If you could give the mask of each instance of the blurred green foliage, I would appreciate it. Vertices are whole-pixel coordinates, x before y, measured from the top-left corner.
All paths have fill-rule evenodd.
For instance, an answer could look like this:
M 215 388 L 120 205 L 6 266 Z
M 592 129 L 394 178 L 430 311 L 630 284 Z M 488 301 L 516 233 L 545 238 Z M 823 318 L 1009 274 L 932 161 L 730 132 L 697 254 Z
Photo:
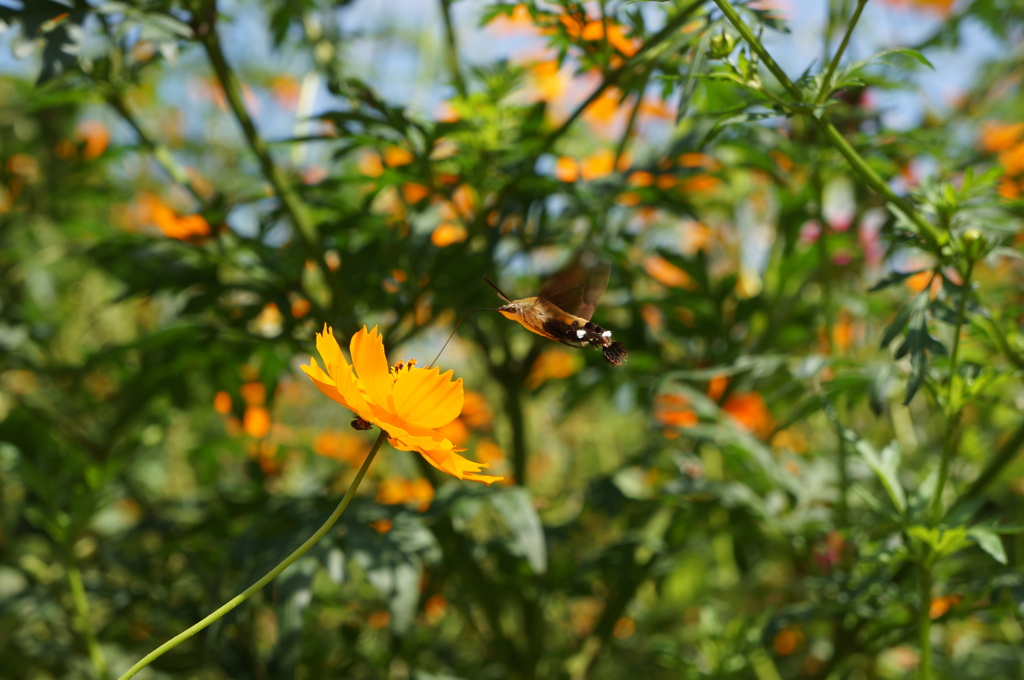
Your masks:
M 265 591 L 143 672 L 144 677 L 647 678 L 983 678 L 1024 676 L 1021 467 L 1024 139 L 1018 14 L 1010 1 L 912 2 L 908 16 L 932 15 L 929 34 L 863 61 L 850 59 L 877 4 L 831 0 L 820 36 L 824 56 L 797 78 L 776 64 L 771 51 L 794 42 L 782 12 L 719 1 L 488 4 L 437 0 L 424 26 L 398 11 L 373 24 L 365 4 L 316 0 L 0 2 L 5 41 L 36 73 L 0 78 L 0 677 L 108 679 L 257 579 L 316 529 L 344 491 L 373 439 L 349 430 L 350 414 L 321 398 L 296 369 L 325 322 L 343 339 L 362 326 L 380 326 L 391 358 L 432 359 L 461 313 L 496 304 L 484 273 L 514 297 L 528 297 L 580 248 L 612 263 L 612 283 L 594 318 L 630 349 L 629 363 L 612 369 L 595 352 L 564 349 L 488 312 L 468 316 L 439 363 L 464 378 L 472 397 L 447 435 L 515 484 L 487 487 L 439 479 L 415 454 L 387 451 L 336 529 Z M 916 127 L 893 129 L 873 98 L 920 87 L 918 76 L 940 55 L 968 55 L 967 25 L 1004 47 L 954 104 L 927 107 Z M 509 58 L 479 60 L 465 44 L 508 42 Z M 410 57 L 418 70 L 396 84 L 393 63 Z

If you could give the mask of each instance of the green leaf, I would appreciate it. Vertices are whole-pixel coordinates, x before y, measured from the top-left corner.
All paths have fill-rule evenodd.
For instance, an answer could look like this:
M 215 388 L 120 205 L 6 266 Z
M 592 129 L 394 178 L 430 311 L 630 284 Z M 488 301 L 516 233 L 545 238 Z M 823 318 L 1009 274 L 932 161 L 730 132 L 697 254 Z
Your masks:
M 929 546 L 938 558 L 949 556 L 967 548 L 971 543 L 967 530 L 960 528 L 947 529 L 931 528 L 920 525 L 916 525 L 908 529 L 908 534 Z
M 1005 565 L 1008 563 L 1006 552 L 1001 538 L 993 530 L 982 528 L 973 528 L 968 531 L 968 535 L 977 542 L 978 546 L 999 563 Z
M 875 284 L 868 288 L 868 292 L 875 292 L 889 287 L 897 283 L 904 282 L 907 278 L 928 270 L 924 269 L 919 269 L 905 272 L 892 272 Z
M 884 449 L 881 455 L 867 442 L 858 437 L 847 429 L 844 434 L 853 440 L 855 451 L 861 456 L 883 485 L 891 501 L 901 516 L 905 514 L 907 505 L 905 492 L 898 478 L 898 472 L 901 456 L 897 443 L 893 441 Z
M 512 488 L 502 492 L 491 494 L 489 500 L 512 533 L 514 544 L 529 563 L 535 573 L 544 573 L 547 568 L 547 552 L 546 541 L 542 525 L 533 504 L 530 494 L 523 488 Z

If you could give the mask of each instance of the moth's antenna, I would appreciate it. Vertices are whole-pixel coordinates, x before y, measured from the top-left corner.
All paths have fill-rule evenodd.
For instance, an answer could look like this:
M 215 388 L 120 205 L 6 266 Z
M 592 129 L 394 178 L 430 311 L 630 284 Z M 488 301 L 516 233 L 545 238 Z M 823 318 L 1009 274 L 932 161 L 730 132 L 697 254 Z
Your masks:
M 497 292 L 500 298 L 506 302 L 510 303 L 513 301 L 505 295 L 485 274 L 483 277 L 486 282 Z
M 485 308 L 481 309 L 469 310 L 461 315 L 455 327 L 442 347 L 438 354 L 434 359 L 426 368 L 431 368 L 439 358 L 466 316 L 471 313 L 485 311 L 497 311 L 497 308 Z

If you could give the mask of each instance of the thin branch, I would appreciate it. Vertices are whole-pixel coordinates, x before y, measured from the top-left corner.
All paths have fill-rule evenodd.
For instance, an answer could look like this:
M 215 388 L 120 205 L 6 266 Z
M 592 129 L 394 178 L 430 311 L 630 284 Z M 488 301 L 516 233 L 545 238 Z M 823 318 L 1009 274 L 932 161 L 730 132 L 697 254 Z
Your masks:
M 863 10 L 866 5 L 868 0 L 858 0 L 858 4 L 850 21 L 840 45 L 828 66 L 822 82 L 821 88 L 816 99 L 817 104 L 822 104 L 827 97 L 831 87 L 832 79 L 840 61 L 847 48 L 854 29 L 858 23 Z

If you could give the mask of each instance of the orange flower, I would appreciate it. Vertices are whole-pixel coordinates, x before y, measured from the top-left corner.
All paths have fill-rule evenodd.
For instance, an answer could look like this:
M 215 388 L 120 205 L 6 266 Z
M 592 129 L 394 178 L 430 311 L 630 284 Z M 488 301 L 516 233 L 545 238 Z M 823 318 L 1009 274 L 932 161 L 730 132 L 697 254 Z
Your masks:
M 325 324 L 323 332 L 317 334 L 317 349 L 326 367 L 325 372 L 312 357 L 309 365 L 301 367 L 324 394 L 368 422 L 376 425 L 388 433 L 390 445 L 400 450 L 418 452 L 434 467 L 455 477 L 489 484 L 502 478 L 477 474 L 485 466 L 458 455 L 453 443 L 438 432 L 436 428 L 446 425 L 458 416 L 464 403 L 462 380 L 452 381 L 453 371 L 441 374 L 438 368 L 423 369 L 415 367 L 415 361 L 401 362 L 389 370 L 382 338 L 376 328 L 368 332 L 365 327 L 353 336 L 350 343 L 351 365 L 347 361 L 331 329 Z
M 694 427 L 698 422 L 698 416 L 690 407 L 690 401 L 685 395 L 679 394 L 666 393 L 657 396 L 655 400 L 655 418 L 664 426 L 671 426 L 683 428 Z
M 722 407 L 725 412 L 729 414 L 739 427 L 762 437 L 767 436 L 773 427 L 773 421 L 770 413 L 761 395 L 755 392 L 732 394 Z
M 400 167 L 412 163 L 415 158 L 413 154 L 408 150 L 398 146 L 389 146 L 384 153 L 384 163 L 389 167 Z
M 427 510 L 434 497 L 434 489 L 426 479 L 420 478 L 412 481 L 400 478 L 387 478 L 380 481 L 376 497 L 377 502 L 386 505 L 401 505 L 414 503 L 421 512 Z
M 462 225 L 452 222 L 440 222 L 435 228 L 431 235 L 431 242 L 438 247 L 445 247 L 452 244 L 467 240 L 467 233 L 465 229 Z
M 607 33 L 607 42 L 625 56 L 633 56 L 639 49 L 636 42 L 626 37 L 623 26 L 609 22 Z M 583 27 L 580 33 L 582 39 L 588 41 L 597 41 L 605 38 L 605 21 L 591 20 Z
M 606 177 L 614 171 L 615 167 L 615 155 L 611 150 L 605 149 L 597 151 L 583 159 L 580 165 L 580 169 L 582 178 L 587 181 Z
M 1000 152 L 1010 148 L 1019 142 L 1024 134 L 1024 123 L 1004 123 L 1000 121 L 986 121 L 981 125 L 980 138 L 981 146 L 987 152 Z
M 545 382 L 552 379 L 564 379 L 574 374 L 579 369 L 578 354 L 554 348 L 543 351 L 534 363 L 525 384 L 531 389 L 535 389 Z
M 244 412 L 243 421 L 243 428 L 247 435 L 254 438 L 261 438 L 269 434 L 271 422 L 269 413 L 266 408 L 259 406 L 248 406 Z
M 1024 143 L 1019 143 L 1014 146 L 1000 153 L 998 157 L 999 162 L 1004 168 L 1006 174 L 1014 176 L 1024 172 Z
M 552 59 L 538 62 L 530 67 L 530 75 L 532 83 L 537 92 L 537 98 L 546 101 L 557 101 L 566 93 L 570 80 L 569 75 L 563 71 L 557 60 Z
M 621 93 L 614 88 L 607 88 L 597 99 L 587 106 L 583 114 L 583 118 L 592 126 L 599 126 L 611 124 L 620 110 L 621 100 Z
M 565 182 L 575 182 L 579 176 L 579 166 L 576 160 L 567 156 L 560 156 L 556 161 L 554 173 L 556 178 L 560 181 Z
M 936 619 L 944 615 L 952 608 L 958 605 L 963 600 L 962 596 L 956 594 L 943 596 L 933 598 L 930 604 L 929 611 L 929 618 Z
M 218 391 L 215 396 L 214 401 L 214 410 L 218 413 L 225 415 L 231 411 L 232 407 L 232 400 L 230 395 L 225 391 Z
M 313 443 L 313 451 L 318 455 L 348 463 L 355 466 L 361 465 L 368 451 L 365 439 L 351 432 L 326 431 L 318 434 Z
M 418 202 L 430 194 L 430 190 L 427 186 L 417 183 L 408 182 L 401 185 L 401 192 L 404 199 L 410 205 Z
M 76 132 L 76 136 L 83 144 L 82 156 L 87 160 L 91 160 L 99 157 L 107 148 L 109 144 L 110 136 L 109 132 L 104 124 L 98 121 L 88 120 L 90 121 L 83 121 L 79 124 Z
M 792 654 L 803 645 L 805 638 L 804 634 L 798 627 L 790 626 L 779 631 L 775 636 L 773 640 L 773 647 L 777 654 L 781 656 L 787 656 Z
M 384 166 L 380 155 L 376 151 L 371 151 L 361 156 L 357 166 L 359 171 L 363 174 L 369 177 L 378 177 L 382 175 L 384 171 Z
M 643 266 L 649 275 L 664 285 L 672 287 L 681 287 L 689 289 L 693 289 L 695 286 L 690 276 L 682 269 L 660 256 L 656 255 L 652 255 L 644 259 Z
M 483 394 L 475 391 L 466 391 L 463 411 L 461 417 L 469 427 L 480 430 L 490 428 L 493 418 L 492 413 Z

